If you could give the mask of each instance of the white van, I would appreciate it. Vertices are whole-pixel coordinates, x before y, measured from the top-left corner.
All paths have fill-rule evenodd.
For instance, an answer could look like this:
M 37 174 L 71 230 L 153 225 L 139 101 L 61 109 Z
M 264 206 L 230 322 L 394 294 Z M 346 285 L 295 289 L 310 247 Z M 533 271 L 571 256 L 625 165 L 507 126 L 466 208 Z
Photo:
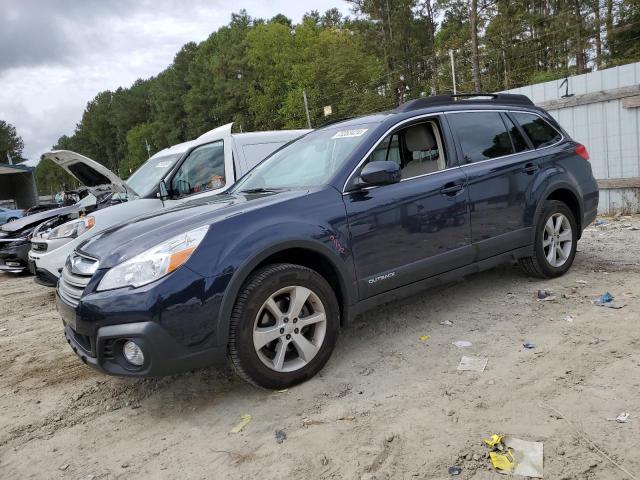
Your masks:
M 190 201 L 225 192 L 245 173 L 281 146 L 309 132 L 309 130 L 292 130 L 231 134 L 231 123 L 205 133 L 195 140 L 176 145 L 156 153 L 125 181 L 96 162 L 81 155 L 70 151 L 52 151 L 41 157 L 53 161 L 74 176 L 94 174 L 109 177 L 112 183 L 119 183 L 127 193 L 118 194 L 126 197 L 124 203 L 105 208 L 52 228 L 45 223 L 39 226 L 33 234 L 29 255 L 29 270 L 36 275 L 36 282 L 48 286 L 55 286 L 69 254 L 84 240 L 107 228 L 152 211 L 175 206 Z

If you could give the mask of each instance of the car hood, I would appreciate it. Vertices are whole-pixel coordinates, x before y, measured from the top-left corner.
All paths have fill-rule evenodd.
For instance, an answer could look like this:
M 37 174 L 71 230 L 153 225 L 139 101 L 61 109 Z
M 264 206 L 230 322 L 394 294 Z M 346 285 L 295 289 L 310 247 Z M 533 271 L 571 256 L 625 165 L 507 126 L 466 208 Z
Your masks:
M 48 210 L 23 217 L 10 223 L 4 224 L 0 227 L 0 231 L 8 233 L 14 233 L 31 226 L 35 226 L 47 220 L 60 215 L 64 215 L 80 211 L 83 207 L 77 204 Z
M 56 150 L 43 154 L 41 158 L 44 160 L 50 160 L 59 166 L 89 189 L 104 185 L 112 185 L 116 187 L 113 191 L 135 195 L 137 193 L 128 186 L 126 182 L 117 175 L 99 163 L 76 152 L 65 150 Z
M 152 212 L 125 223 L 120 224 L 97 234 L 79 246 L 78 249 L 81 253 L 100 260 L 100 268 L 109 268 L 177 235 L 205 225 L 211 225 L 226 218 L 240 214 L 251 209 L 255 209 L 301 197 L 309 193 L 308 189 L 283 191 L 276 193 L 242 194 L 225 194 L 214 196 L 209 199 L 185 204 L 171 209 Z

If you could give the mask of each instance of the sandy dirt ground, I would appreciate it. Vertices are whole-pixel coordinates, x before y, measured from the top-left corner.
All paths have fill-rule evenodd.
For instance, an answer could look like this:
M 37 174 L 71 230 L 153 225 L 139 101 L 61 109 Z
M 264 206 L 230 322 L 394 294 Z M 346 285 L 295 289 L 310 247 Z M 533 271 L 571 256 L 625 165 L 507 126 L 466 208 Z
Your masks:
M 30 277 L 0 276 L 0 478 L 42 478 L 87 479 L 143 478 L 446 479 L 450 465 L 462 467 L 461 480 L 503 478 L 491 470 L 481 439 L 492 433 L 507 433 L 526 440 L 544 442 L 544 479 L 615 479 L 640 477 L 640 216 L 607 219 L 608 225 L 588 228 L 579 244 L 575 265 L 565 277 L 544 282 L 525 277 L 516 267 L 507 266 L 467 278 L 459 283 L 388 305 L 364 316 L 342 333 L 334 355 L 320 375 L 304 384 L 279 393 L 257 389 L 238 380 L 230 371 L 207 370 L 161 379 L 136 380 L 107 377 L 88 368 L 73 355 L 62 334 L 60 320 L 53 306 L 53 290 L 35 285 Z M 455 371 L 462 355 L 487 356 L 488 364 L 484 373 Z M 619 310 L 595 306 L 592 301 L 607 290 L 627 306 Z M 241 433 L 228 433 L 245 413 L 253 417 Z M 538 289 L 552 289 L 556 301 L 538 301 L 535 295 Z M 623 411 L 631 414 L 628 424 L 608 420 Z M 460 339 L 474 344 L 462 350 L 451 343 Z M 287 438 L 278 444 L 275 430 L 282 430 Z M 521 347 L 525 340 L 537 345 L 530 350 Z M 614 461 L 633 476 L 614 466 Z

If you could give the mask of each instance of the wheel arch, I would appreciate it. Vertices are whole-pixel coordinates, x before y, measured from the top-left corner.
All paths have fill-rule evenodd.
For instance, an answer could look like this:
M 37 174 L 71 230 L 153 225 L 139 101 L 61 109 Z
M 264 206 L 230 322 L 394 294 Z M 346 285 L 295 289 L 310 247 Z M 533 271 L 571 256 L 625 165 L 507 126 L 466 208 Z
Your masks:
M 264 250 L 238 268 L 231 279 L 223 297 L 217 336 L 221 341 L 228 338 L 229 332 L 229 320 L 237 297 L 242 286 L 253 272 L 266 265 L 276 263 L 288 263 L 301 265 L 316 271 L 325 278 L 335 292 L 339 304 L 341 325 L 348 325 L 352 316 L 352 311 L 351 307 L 357 298 L 353 282 L 350 282 L 350 275 L 346 270 L 345 266 L 336 261 L 335 254 L 325 245 L 310 241 L 309 240 L 280 243 Z
M 580 201 L 580 197 L 574 189 L 566 185 L 559 185 L 547 192 L 544 201 L 555 200 L 563 202 L 573 213 L 578 227 L 578 238 L 580 238 L 582 232 L 583 208 L 582 202 Z

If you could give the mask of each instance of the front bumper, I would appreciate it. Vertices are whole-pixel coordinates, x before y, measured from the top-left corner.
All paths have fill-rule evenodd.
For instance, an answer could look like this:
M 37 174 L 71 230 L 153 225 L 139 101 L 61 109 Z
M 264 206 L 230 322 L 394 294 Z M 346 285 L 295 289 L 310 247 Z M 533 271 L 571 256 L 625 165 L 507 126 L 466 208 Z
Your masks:
M 162 280 L 138 289 L 127 288 L 84 294 L 76 307 L 66 303 L 56 291 L 56 306 L 63 320 L 65 337 L 73 350 L 83 362 L 109 375 L 137 377 L 158 377 L 218 364 L 225 359 L 227 339 L 217 339 L 217 313 L 221 296 L 211 293 L 227 284 L 216 279 L 206 279 L 185 268 L 180 268 Z M 122 347 L 127 340 L 134 340 L 143 350 L 145 362 L 140 368 L 128 363 L 122 353 Z M 92 291 L 90 282 L 87 289 Z
M 28 269 L 27 261 L 28 254 L 30 247 L 30 242 L 14 245 L 0 244 L 0 272 L 22 273 Z
M 187 351 L 156 323 L 150 322 L 142 322 L 110 326 L 99 328 L 96 337 L 91 337 L 80 334 L 69 325 L 64 324 L 64 335 L 71 348 L 84 363 L 104 373 L 119 376 L 144 377 L 159 377 L 201 368 L 219 363 L 224 357 L 225 349 L 221 347 L 214 347 L 203 351 L 193 352 Z M 122 346 L 126 340 L 133 340 L 142 348 L 145 359 L 144 364 L 139 367 L 133 366 L 127 362 L 122 353 Z

